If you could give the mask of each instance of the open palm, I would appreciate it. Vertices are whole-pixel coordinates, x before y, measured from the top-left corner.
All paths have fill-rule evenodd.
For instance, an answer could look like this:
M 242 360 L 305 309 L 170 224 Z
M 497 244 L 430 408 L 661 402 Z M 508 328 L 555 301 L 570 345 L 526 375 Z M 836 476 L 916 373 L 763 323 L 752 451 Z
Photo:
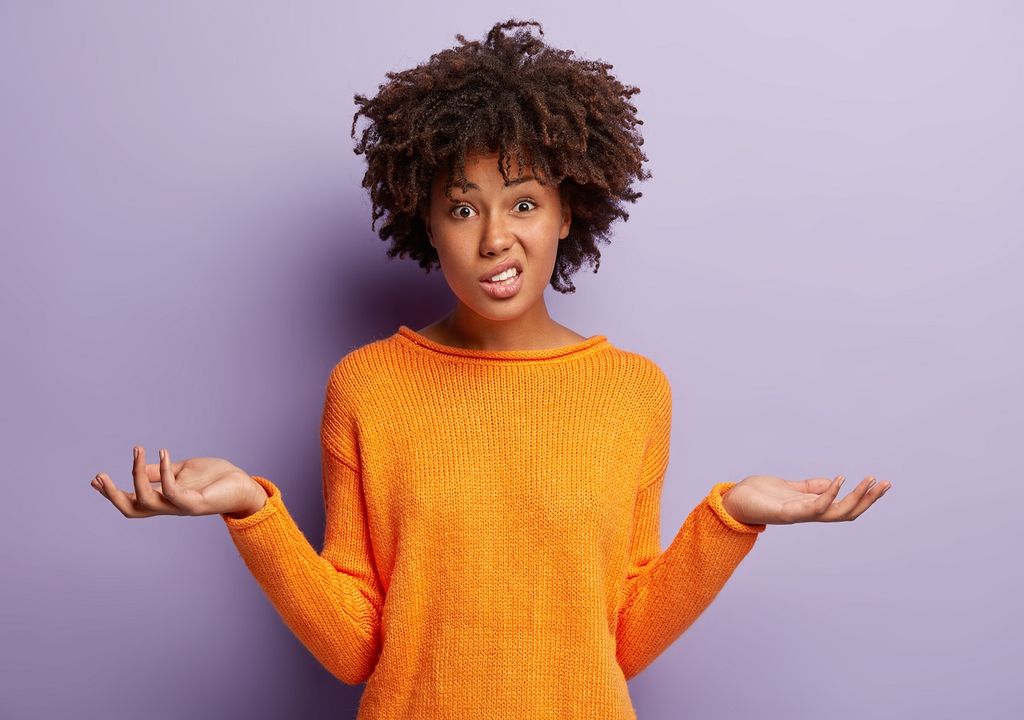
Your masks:
M 133 462 L 132 473 L 135 492 L 126 492 L 118 488 L 106 473 L 98 473 L 91 484 L 118 508 L 126 518 L 139 518 L 160 515 L 187 515 L 192 516 L 239 512 L 258 505 L 257 491 L 266 494 L 246 472 L 228 461 L 220 458 L 200 457 L 172 463 L 168 451 L 163 451 L 160 463 L 146 464 L 144 447 L 139 446 Z
M 772 476 L 753 475 L 731 487 L 723 497 L 723 504 L 729 514 L 741 522 L 752 524 L 789 524 L 801 522 L 830 522 L 854 520 L 865 511 L 892 486 L 888 481 L 876 483 L 874 476 L 869 476 L 841 500 L 835 500 L 845 478 L 839 475 L 834 479 L 818 477 L 797 481 L 791 481 Z

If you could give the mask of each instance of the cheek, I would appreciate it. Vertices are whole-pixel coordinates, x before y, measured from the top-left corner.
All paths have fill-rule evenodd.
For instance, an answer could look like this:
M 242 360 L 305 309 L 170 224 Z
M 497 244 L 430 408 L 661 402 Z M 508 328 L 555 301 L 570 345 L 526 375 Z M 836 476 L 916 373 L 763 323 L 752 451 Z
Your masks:
M 528 275 L 526 279 L 530 287 L 542 290 L 549 284 L 557 259 L 558 243 L 545 243 L 541 246 L 536 245 L 526 248 L 527 267 Z
M 442 272 L 450 286 L 475 287 L 478 283 L 475 276 L 479 269 L 473 263 L 473 259 L 469 250 L 464 251 L 443 243 L 438 243 L 437 252 Z
M 535 262 L 547 264 L 553 266 L 558 253 L 559 241 L 558 236 L 559 228 L 547 226 L 542 236 L 532 243 L 528 249 L 535 260 Z

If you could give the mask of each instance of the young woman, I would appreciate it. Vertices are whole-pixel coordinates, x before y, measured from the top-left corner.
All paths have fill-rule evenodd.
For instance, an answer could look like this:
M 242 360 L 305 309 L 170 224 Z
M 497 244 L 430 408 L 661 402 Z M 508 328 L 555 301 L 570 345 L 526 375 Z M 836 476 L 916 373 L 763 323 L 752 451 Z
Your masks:
M 712 601 L 768 524 L 854 520 L 890 487 L 869 477 L 842 500 L 836 500 L 843 477 L 791 481 L 760 475 L 715 484 L 688 516 L 667 550 L 659 546 L 660 499 L 669 458 L 672 399 L 668 378 L 652 360 L 614 345 L 604 335 L 583 336 L 551 318 L 544 302 L 545 288 L 574 292 L 570 277 L 585 261 L 593 264 L 623 201 L 637 200 L 631 181 L 648 178 L 630 96 L 639 90 L 617 83 L 604 63 L 583 61 L 546 46 L 521 26 L 540 24 L 512 20 L 494 26 L 483 43 L 465 41 L 411 70 L 392 74 L 373 100 L 357 95 L 361 114 L 372 120 L 355 151 L 366 154 L 375 221 L 387 213 L 380 238 L 391 241 L 389 256 L 410 256 L 428 271 L 438 265 L 456 300 L 453 311 L 418 331 L 403 325 L 391 336 L 354 349 L 337 362 L 327 381 L 321 435 L 326 523 L 323 548 L 318 554 L 289 515 L 277 485 L 219 458 L 196 458 L 175 462 L 161 449 L 159 464 L 148 464 L 142 447 L 134 449 L 134 494 L 121 491 L 101 472 L 93 485 L 127 517 L 220 514 L 242 557 L 287 625 L 329 671 L 348 684 L 366 683 L 358 718 L 636 718 L 626 684 L 682 634 Z

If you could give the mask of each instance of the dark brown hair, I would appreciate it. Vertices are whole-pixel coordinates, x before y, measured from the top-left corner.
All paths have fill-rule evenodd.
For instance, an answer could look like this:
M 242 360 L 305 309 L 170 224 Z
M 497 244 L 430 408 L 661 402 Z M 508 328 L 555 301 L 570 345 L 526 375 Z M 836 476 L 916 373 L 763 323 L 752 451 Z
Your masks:
M 572 58 L 574 51 L 553 49 L 523 27 L 534 24 L 543 36 L 540 22 L 512 20 L 495 24 L 481 43 L 456 34 L 461 46 L 442 50 L 414 68 L 385 74 L 388 80 L 373 99 L 355 94 L 359 108 L 353 117 L 351 134 L 354 139 L 359 115 L 370 120 L 353 152 L 366 155 L 367 169 L 361 185 L 369 189 L 373 208 L 372 230 L 381 216 L 388 215 L 378 233 L 382 241 L 390 240 L 389 258 L 410 256 L 429 272 L 440 264 L 427 236 L 422 214 L 428 212 L 432 181 L 438 171 L 449 173 L 445 192 L 464 183 L 466 154 L 497 152 L 500 172 L 507 182 L 512 152 L 521 167 L 531 165 L 540 183 L 554 182 L 571 205 L 573 218 L 569 235 L 560 242 L 550 284 L 560 293 L 576 292 L 570 278 L 584 262 L 600 268 L 598 241 L 607 242 L 611 224 L 618 217 L 629 220 L 622 201 L 635 202 L 642 194 L 631 189 L 632 182 L 653 177 L 641 164 L 648 159 L 641 150 L 643 140 L 635 126 L 643 124 L 629 98 L 641 90 L 624 85 L 607 72 L 613 64 Z M 510 36 L 502 31 L 518 27 Z

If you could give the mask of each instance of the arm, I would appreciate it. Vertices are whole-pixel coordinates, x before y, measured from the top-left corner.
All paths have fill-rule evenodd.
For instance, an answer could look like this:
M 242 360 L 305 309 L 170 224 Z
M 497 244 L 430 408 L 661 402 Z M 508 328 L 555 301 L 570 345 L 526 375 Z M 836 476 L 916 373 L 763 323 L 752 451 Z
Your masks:
M 688 629 L 717 595 L 766 526 L 740 523 L 725 511 L 721 498 L 735 483 L 719 482 L 691 512 L 667 549 L 663 553 L 660 546 L 660 501 L 668 462 L 671 421 L 671 392 L 666 383 L 650 435 L 641 473 L 641 486 L 636 498 L 629 568 L 617 623 L 617 658 L 627 679 L 637 675 Z
M 329 672 L 343 682 L 354 685 L 365 681 L 374 670 L 381 648 L 380 620 L 384 597 L 374 562 L 366 514 L 358 454 L 354 450 L 354 423 L 335 373 L 331 373 L 322 425 L 323 496 L 326 523 L 322 553 L 315 551 L 287 511 L 278 488 L 263 476 L 253 476 L 269 496 L 261 509 L 241 519 L 222 514 L 231 537 L 249 569 L 287 626 Z
M 254 514 L 240 519 L 222 515 L 233 541 L 256 580 L 287 626 L 326 669 L 343 682 L 354 685 L 366 681 L 375 666 L 380 650 L 379 616 L 383 600 L 373 568 L 359 490 L 359 473 L 325 449 L 323 453 L 326 508 L 326 527 L 323 551 L 318 555 L 284 506 L 279 488 L 264 477 L 252 476 L 268 493 L 266 504 Z

